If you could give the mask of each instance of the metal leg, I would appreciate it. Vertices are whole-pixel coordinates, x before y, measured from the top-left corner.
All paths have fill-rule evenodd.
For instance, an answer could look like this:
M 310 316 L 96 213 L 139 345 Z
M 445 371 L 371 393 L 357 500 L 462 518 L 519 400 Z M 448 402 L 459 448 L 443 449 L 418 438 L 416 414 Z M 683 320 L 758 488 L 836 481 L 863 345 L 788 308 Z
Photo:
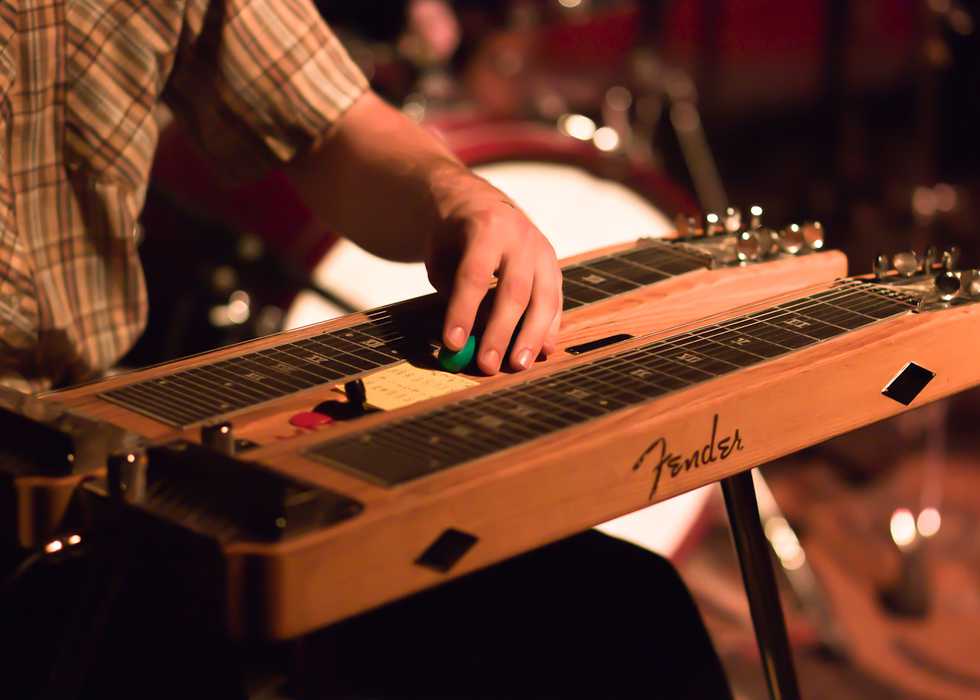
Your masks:
M 746 471 L 725 479 L 721 483 L 734 541 L 738 555 L 745 588 L 750 607 L 756 637 L 771 698 L 775 700 L 798 700 L 800 695 L 768 545 L 761 525 L 751 472 Z

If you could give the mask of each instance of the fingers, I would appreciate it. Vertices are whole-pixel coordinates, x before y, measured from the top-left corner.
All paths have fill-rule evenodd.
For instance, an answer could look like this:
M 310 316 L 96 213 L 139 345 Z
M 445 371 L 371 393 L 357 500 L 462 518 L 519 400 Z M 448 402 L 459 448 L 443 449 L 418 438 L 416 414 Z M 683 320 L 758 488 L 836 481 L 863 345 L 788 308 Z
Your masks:
M 535 282 L 535 272 L 538 262 L 533 255 L 525 253 L 520 255 L 511 254 L 506 258 L 499 274 L 500 281 L 496 291 L 492 310 L 486 326 L 479 350 L 478 365 L 484 373 L 493 374 L 498 371 L 515 330 L 530 301 Z M 526 363 L 530 366 L 530 358 Z
M 560 330 L 562 318 L 564 300 L 561 285 L 562 277 L 559 273 L 558 278 L 556 308 L 557 310 L 549 328 L 548 333 L 540 351 L 546 356 L 550 355 L 557 350 L 558 335 Z
M 514 370 L 528 369 L 538 357 L 542 350 L 547 354 L 554 351 L 561 319 L 560 292 L 560 276 L 543 257 L 538 261 L 530 303 L 524 315 L 524 319 L 509 358 L 510 365 Z
M 529 368 L 543 350 L 546 354 L 554 350 L 560 325 L 561 301 L 561 275 L 554 252 L 549 243 L 520 210 L 507 202 L 497 200 L 491 209 L 471 210 L 459 216 L 458 241 L 462 255 L 453 275 L 443 330 L 443 345 L 453 352 L 461 349 L 472 332 L 475 320 L 495 274 L 498 279 L 492 307 L 481 335 L 476 364 L 485 374 L 495 374 L 504 362 L 516 370 Z M 444 249 L 436 248 L 432 257 L 427 263 L 432 280 L 448 258 Z
M 487 292 L 494 273 L 500 265 L 501 253 L 499 247 L 489 242 L 483 242 L 477 237 L 473 244 L 465 252 L 456 270 L 451 293 L 446 312 L 443 333 L 443 344 L 451 350 L 456 351 L 463 347 L 472 330 L 473 323 L 480 304 Z

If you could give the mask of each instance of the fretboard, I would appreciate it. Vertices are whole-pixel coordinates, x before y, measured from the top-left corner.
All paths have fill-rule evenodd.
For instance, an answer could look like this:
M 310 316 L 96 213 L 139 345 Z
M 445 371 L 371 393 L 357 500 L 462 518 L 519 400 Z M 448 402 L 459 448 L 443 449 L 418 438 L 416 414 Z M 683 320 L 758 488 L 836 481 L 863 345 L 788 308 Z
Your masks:
M 368 323 L 193 367 L 105 392 L 98 396 L 103 399 L 176 427 L 185 427 L 215 419 L 232 412 L 249 409 L 312 387 L 344 382 L 404 360 L 400 345 L 405 339 L 400 329 L 405 326 L 404 320 L 397 320 L 398 304 L 370 312 Z M 710 264 L 710 256 L 691 247 L 656 241 L 648 241 L 634 249 L 593 259 L 564 268 L 564 309 L 569 310 L 613 297 Z
M 832 289 L 717 324 L 710 325 L 504 389 L 482 395 L 439 409 L 316 445 L 307 452 L 308 456 L 386 486 L 393 486 L 487 456 L 657 398 L 720 377 L 908 311 L 917 300 L 889 288 L 857 282 L 844 282 Z
M 355 326 L 185 369 L 102 393 L 100 398 L 174 426 L 188 426 L 239 410 L 254 407 L 308 388 L 348 380 L 404 360 L 397 346 L 404 339 L 387 311 L 380 310 L 369 314 L 370 321 Z
M 708 267 L 711 262 L 711 256 L 692 247 L 659 241 L 647 241 L 644 245 L 635 249 L 598 258 L 563 268 L 563 290 L 565 311 L 603 300 L 694 270 Z

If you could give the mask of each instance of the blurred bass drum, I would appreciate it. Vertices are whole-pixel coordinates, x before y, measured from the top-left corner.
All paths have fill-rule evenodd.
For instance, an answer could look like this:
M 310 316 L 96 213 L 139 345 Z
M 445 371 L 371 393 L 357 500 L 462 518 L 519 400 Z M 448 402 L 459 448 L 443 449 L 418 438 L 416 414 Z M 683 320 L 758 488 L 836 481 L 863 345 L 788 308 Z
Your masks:
M 460 159 L 513 199 L 549 239 L 560 258 L 643 237 L 663 237 L 673 230 L 670 220 L 676 212 L 692 210 L 692 203 L 681 190 L 651 168 L 628 163 L 600 151 L 590 142 L 576 140 L 546 126 L 528 123 L 484 123 L 459 120 L 435 127 Z M 393 263 L 372 255 L 343 238 L 328 251 L 313 273 L 315 281 L 358 308 L 366 309 L 433 292 L 422 264 Z M 712 487 L 704 487 L 599 526 L 598 530 L 676 559 L 700 533 Z M 342 315 L 342 311 L 312 293 L 302 292 L 287 313 L 286 324 L 291 328 Z

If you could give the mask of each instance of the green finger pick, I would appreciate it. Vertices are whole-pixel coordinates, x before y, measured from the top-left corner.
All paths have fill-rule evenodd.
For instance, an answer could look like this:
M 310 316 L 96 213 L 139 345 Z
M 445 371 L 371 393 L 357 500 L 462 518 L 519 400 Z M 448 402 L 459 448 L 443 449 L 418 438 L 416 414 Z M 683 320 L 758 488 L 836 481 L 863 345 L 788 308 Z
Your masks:
M 446 371 L 453 373 L 458 373 L 467 367 L 474 357 L 477 344 L 476 336 L 471 335 L 460 350 L 454 352 L 445 347 L 440 350 L 438 357 L 439 365 Z

